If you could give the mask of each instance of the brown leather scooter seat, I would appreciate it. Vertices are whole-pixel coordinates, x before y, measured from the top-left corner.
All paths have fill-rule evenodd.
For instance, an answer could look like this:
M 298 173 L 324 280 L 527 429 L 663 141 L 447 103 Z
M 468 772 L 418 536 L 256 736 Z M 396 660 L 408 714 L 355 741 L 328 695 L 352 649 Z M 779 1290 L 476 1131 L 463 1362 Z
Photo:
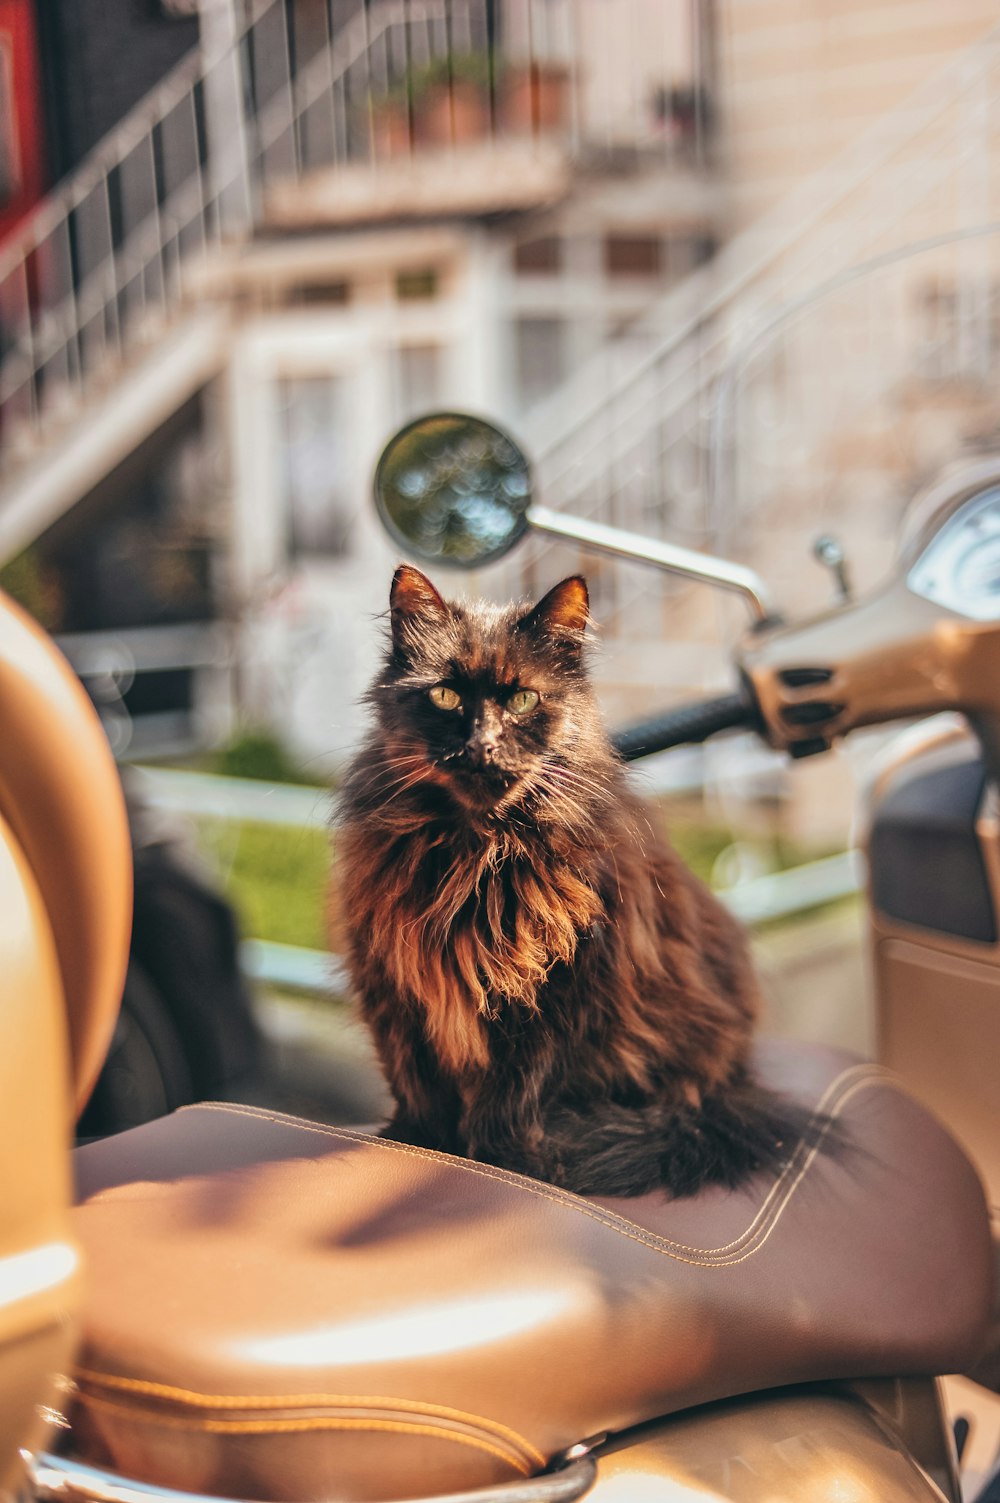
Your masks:
M 629 1201 L 585 1200 L 480 1164 L 226 1103 L 198 1106 L 79 1151 L 77 1229 L 89 1262 L 91 1287 L 78 1378 L 77 1446 L 85 1457 L 136 1478 L 184 1489 L 272 1499 L 380 1499 L 455 1491 L 533 1474 L 578 1439 L 731 1394 L 807 1379 L 928 1374 L 961 1369 L 974 1357 L 991 1302 L 990 1242 L 982 1193 L 974 1171 L 947 1133 L 881 1070 L 818 1047 L 771 1043 L 760 1050 L 761 1074 L 841 1121 L 854 1147 L 838 1158 L 799 1146 L 779 1180 L 672 1203 L 659 1194 Z

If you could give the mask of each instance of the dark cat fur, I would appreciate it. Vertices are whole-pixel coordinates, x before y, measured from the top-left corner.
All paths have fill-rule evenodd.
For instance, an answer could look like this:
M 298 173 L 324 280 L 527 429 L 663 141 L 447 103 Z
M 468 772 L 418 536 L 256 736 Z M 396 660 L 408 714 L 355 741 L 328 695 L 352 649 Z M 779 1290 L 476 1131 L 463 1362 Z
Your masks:
M 532 1175 L 580 1193 L 631 1196 L 662 1186 L 678 1197 L 714 1183 L 735 1187 L 756 1171 L 776 1171 L 811 1125 L 807 1113 L 756 1085 L 747 1068 L 758 992 L 740 927 L 655 832 L 604 732 L 583 659 L 588 596 L 582 578 L 565 579 L 534 608 L 448 605 L 419 571 L 401 565 L 391 587 L 392 648 L 369 694 L 375 726 L 349 770 L 341 795 L 337 849 L 343 936 L 361 1006 L 398 1107 L 387 1135 Z M 538 692 L 538 707 L 518 718 L 505 705 L 519 688 Z M 428 695 L 438 685 L 460 695 L 460 709 L 438 709 Z

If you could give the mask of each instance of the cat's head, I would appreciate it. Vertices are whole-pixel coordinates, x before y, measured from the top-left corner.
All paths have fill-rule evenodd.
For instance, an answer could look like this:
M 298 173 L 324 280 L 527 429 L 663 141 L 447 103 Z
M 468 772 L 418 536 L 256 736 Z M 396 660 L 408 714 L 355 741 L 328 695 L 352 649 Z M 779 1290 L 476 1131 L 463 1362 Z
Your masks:
M 546 787 L 568 782 L 573 768 L 596 757 L 608 757 L 607 744 L 584 662 L 585 629 L 589 618 L 586 581 L 575 575 L 557 584 L 534 607 L 446 602 L 431 582 L 416 569 L 403 564 L 396 571 L 391 588 L 391 648 L 370 697 L 382 727 L 412 761 L 414 781 L 430 782 L 450 793 L 462 806 L 479 811 L 516 804 L 531 792 L 541 799 Z

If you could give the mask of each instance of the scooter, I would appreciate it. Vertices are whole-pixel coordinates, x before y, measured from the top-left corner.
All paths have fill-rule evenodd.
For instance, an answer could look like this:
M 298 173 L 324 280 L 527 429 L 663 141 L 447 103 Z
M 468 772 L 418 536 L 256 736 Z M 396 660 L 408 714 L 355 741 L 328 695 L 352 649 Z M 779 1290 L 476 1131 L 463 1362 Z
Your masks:
M 870 805 L 872 943 L 879 988 L 880 1050 L 905 1078 L 834 1050 L 782 1041 L 758 1045 L 760 1077 L 837 1122 L 850 1152 L 829 1156 L 800 1141 L 777 1177 L 689 1198 L 583 1199 L 483 1164 L 232 1103 L 204 1103 L 76 1150 L 77 1208 L 69 1210 L 67 1078 L 80 1109 L 112 1030 L 128 950 L 128 836 L 111 758 L 84 695 L 41 633 L 9 603 L 0 612 L 0 927 L 6 968 L 0 1019 L 0 1135 L 5 1214 L 0 1240 L 0 1478 L 38 1499 L 151 1500 L 445 1500 L 449 1503 L 655 1503 L 961 1499 L 955 1451 L 936 1376 L 967 1369 L 982 1351 L 993 1300 L 991 1224 L 979 1176 L 994 1186 L 992 1006 L 1000 980 L 998 826 L 992 789 L 1000 748 L 1000 611 L 991 559 L 1000 530 L 1000 458 L 946 478 L 917 504 L 893 579 L 878 594 L 797 626 L 778 621 L 761 580 L 743 568 L 547 510 L 533 501 L 529 464 L 508 436 L 478 419 L 442 413 L 402 430 L 378 464 L 376 502 L 393 537 L 420 561 L 477 566 L 511 548 L 530 527 L 716 583 L 746 598 L 754 620 L 737 649 L 738 693 L 647 721 L 619 739 L 626 758 L 742 725 L 793 756 L 817 753 L 858 726 L 961 710 L 970 730 L 930 730 L 885 766 Z M 965 1145 L 962 1149 L 918 1097 L 941 1110 Z

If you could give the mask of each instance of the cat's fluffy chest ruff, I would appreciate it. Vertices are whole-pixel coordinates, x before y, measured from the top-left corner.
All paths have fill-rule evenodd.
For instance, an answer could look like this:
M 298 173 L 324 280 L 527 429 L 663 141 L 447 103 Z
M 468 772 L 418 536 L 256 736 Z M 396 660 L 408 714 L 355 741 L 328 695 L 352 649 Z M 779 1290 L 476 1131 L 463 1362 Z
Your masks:
M 580 940 L 606 913 L 595 881 L 582 872 L 581 852 L 574 863 L 564 840 L 556 856 L 541 831 L 471 830 L 430 818 L 406 837 L 407 851 L 401 860 L 399 837 L 390 831 L 368 833 L 366 901 L 359 893 L 359 905 L 369 908 L 365 930 L 382 936 L 378 947 L 387 975 L 399 996 L 421 1010 L 428 1035 L 444 1067 L 458 1080 L 468 1071 L 485 1069 L 490 1063 L 490 1023 L 507 1007 L 536 1014 L 553 966 L 572 963 Z M 413 906 L 416 891 L 425 895 L 418 913 Z

